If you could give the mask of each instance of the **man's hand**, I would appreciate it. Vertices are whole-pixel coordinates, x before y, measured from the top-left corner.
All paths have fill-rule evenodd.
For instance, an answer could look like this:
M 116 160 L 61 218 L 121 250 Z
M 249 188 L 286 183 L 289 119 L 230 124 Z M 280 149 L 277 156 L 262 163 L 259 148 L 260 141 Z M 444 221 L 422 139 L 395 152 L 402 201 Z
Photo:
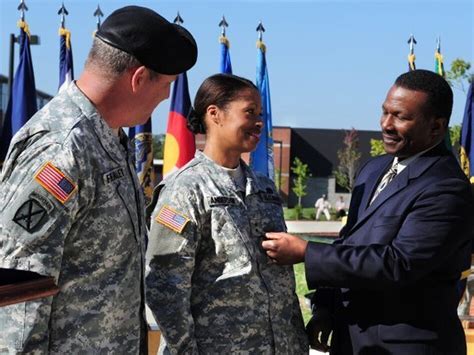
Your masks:
M 285 265 L 303 262 L 307 244 L 308 242 L 300 238 L 287 233 L 279 232 L 277 233 L 266 233 L 266 237 L 268 240 L 263 241 L 262 245 L 268 256 L 279 264 L 285 264 Z
M 329 351 L 328 339 L 330 334 L 332 330 L 332 321 L 330 315 L 314 315 L 307 324 L 306 329 L 307 336 L 309 341 L 310 347 L 318 351 L 325 352 Z

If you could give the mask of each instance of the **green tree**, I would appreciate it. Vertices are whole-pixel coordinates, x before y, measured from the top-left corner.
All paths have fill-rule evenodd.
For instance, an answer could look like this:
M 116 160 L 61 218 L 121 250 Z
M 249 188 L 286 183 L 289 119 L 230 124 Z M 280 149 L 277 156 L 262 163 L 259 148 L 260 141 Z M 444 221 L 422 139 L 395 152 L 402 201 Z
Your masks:
M 338 150 L 337 154 L 339 159 L 339 164 L 337 168 L 334 172 L 337 184 L 345 189 L 352 191 L 353 185 L 354 185 L 355 175 L 358 167 L 361 154 L 358 149 L 359 140 L 357 131 L 352 127 L 351 131 L 347 132 L 346 133 L 343 141 L 344 147 Z
M 295 157 L 291 169 L 293 173 L 296 177 L 292 180 L 294 185 L 292 190 L 298 198 L 298 203 L 296 207 L 296 211 L 297 219 L 301 218 L 302 208 L 301 202 L 303 197 L 307 194 L 306 190 L 307 186 L 307 181 L 310 176 L 308 165 L 303 163 L 298 157 Z
M 163 134 L 159 134 L 157 135 L 153 135 L 153 155 L 154 159 L 163 159 L 163 155 L 164 145 L 165 135 Z
M 370 139 L 370 144 L 371 148 L 370 150 L 370 154 L 372 157 L 379 156 L 383 154 L 385 154 L 384 146 L 383 145 L 383 141 L 379 139 Z
M 449 127 L 450 140 L 454 146 L 457 142 L 459 144 L 461 133 L 461 125 L 459 124 Z
M 285 186 L 286 182 L 286 178 L 285 177 L 281 175 L 281 170 L 277 168 L 275 168 L 274 171 L 274 180 L 277 191 L 281 192 L 282 186 Z
M 470 71 L 471 67 L 471 63 L 464 60 L 465 59 L 458 58 L 453 60 L 451 64 L 450 70 L 446 71 L 446 79 L 450 84 L 454 88 L 460 90 L 466 94 L 466 82 L 471 83 L 474 78 L 474 72 Z

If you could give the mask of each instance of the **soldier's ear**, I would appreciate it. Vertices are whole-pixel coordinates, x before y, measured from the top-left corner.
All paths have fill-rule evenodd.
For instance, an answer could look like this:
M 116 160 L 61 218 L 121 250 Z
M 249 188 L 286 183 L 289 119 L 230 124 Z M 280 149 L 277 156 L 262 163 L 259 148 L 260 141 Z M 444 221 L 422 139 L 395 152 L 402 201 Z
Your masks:
M 213 123 L 217 125 L 221 125 L 220 119 L 221 121 L 220 109 L 215 105 L 209 105 L 207 108 L 206 113 L 207 115 Z
M 148 76 L 148 72 L 146 67 L 145 66 L 141 66 L 136 68 L 130 69 L 131 71 L 131 75 L 130 82 L 132 91 L 135 93 L 139 92 L 146 82 L 146 80 Z

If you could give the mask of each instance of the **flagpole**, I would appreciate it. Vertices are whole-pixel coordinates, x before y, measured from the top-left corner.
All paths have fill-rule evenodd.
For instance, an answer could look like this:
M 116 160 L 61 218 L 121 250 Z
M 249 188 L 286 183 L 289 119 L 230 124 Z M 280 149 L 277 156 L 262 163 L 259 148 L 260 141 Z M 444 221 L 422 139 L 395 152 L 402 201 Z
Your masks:
M 413 34 L 411 34 L 407 42 L 409 45 L 409 52 L 408 59 L 409 71 L 411 71 L 416 70 L 416 66 L 415 62 L 416 58 L 414 51 L 414 48 L 417 43 L 417 42 Z
M 58 15 L 61 15 L 61 22 L 59 30 L 60 41 L 59 64 L 59 83 L 58 87 L 60 91 L 64 87 L 65 87 L 74 79 L 73 66 L 73 61 L 71 39 L 71 33 L 65 26 L 65 16 L 69 15 L 69 14 L 63 2 L 61 7 L 58 11 Z
M 98 3 L 96 10 L 94 12 L 93 16 L 97 18 L 96 25 L 96 30 L 100 30 L 99 29 L 101 25 L 101 17 L 105 16 L 104 15 Z
M 10 37 L 10 48 L 9 65 L 8 88 L 8 99 L 10 99 L 12 92 L 13 85 L 14 67 L 14 61 L 15 43 L 19 43 L 19 36 L 15 36 L 15 34 L 11 32 Z M 23 0 L 21 0 L 19 7 L 18 5 L 18 10 L 21 10 L 21 20 L 24 21 L 25 15 L 25 11 L 28 11 L 28 8 Z M 30 35 L 30 45 L 40 45 L 40 37 L 37 35 Z M 0 122 L 0 127 L 3 127 L 3 122 Z
M 221 34 L 219 38 L 219 41 L 221 45 L 220 71 L 221 73 L 225 73 L 232 74 L 232 68 L 229 51 L 230 45 L 228 38 L 226 36 L 226 28 L 229 26 L 223 14 L 221 21 L 220 21 L 218 25 L 221 29 Z

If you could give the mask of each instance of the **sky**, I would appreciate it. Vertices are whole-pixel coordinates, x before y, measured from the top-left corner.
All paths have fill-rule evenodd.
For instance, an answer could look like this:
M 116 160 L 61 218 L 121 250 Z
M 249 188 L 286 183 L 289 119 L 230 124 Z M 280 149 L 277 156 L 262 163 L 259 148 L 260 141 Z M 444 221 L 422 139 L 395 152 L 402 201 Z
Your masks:
M 150 7 L 172 22 L 179 10 L 185 26 L 195 37 L 199 50 L 198 63 L 188 72 L 189 88 L 192 101 L 201 82 L 207 77 L 219 71 L 219 38 L 221 30 L 218 26 L 223 14 L 230 25 L 227 29 L 233 73 L 255 81 L 257 52 L 256 44 L 257 36 L 256 27 L 261 20 L 266 30 L 262 38 L 266 45 L 274 126 L 341 129 L 378 130 L 381 106 L 388 90 L 397 76 L 407 70 L 408 38 L 412 32 L 418 43 L 415 47 L 417 68 L 433 70 L 437 36 L 441 37 L 441 48 L 447 69 L 455 58 L 462 58 L 474 64 L 474 0 L 376 0 L 368 1 L 346 0 L 320 1 L 316 0 L 296 1 L 258 0 L 222 1 L 138 0 L 133 1 L 111 0 L 63 0 L 69 14 L 66 19 L 66 27 L 71 31 L 75 77 L 80 77 L 92 40 L 92 34 L 96 27 L 96 20 L 93 15 L 98 3 L 106 16 L 119 7 L 131 4 Z M 37 89 L 52 94 L 57 91 L 59 71 L 59 36 L 60 16 L 56 14 L 62 3 L 58 0 L 24 0 L 29 9 L 25 16 L 32 34 L 40 35 L 41 44 L 31 47 Z M 16 9 L 20 0 L 0 0 L 0 73 L 8 76 L 9 40 L 10 33 L 19 33 L 16 23 L 21 15 Z M 170 103 L 167 99 L 153 113 L 153 134 L 165 133 Z M 465 92 L 454 89 L 454 109 L 450 124 L 459 124 L 462 120 L 465 102 Z M 18 45 L 15 46 L 15 69 L 18 62 Z

